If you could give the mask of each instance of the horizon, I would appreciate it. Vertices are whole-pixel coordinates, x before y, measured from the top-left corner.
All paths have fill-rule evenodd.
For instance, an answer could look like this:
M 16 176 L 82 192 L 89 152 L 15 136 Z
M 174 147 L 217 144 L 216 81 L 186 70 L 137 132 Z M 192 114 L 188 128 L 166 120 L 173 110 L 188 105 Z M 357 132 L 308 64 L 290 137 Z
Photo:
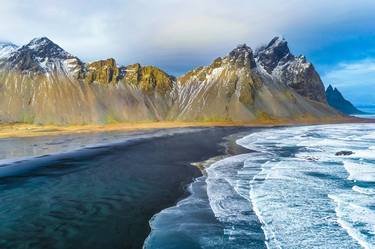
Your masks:
M 0 21 L 8 24 L 0 27 L 0 40 L 7 41 L 20 45 L 25 44 L 34 37 L 46 36 L 68 52 L 87 62 L 100 59 L 113 58 L 121 65 L 137 63 L 159 67 L 172 75 L 180 75 L 194 68 L 211 63 L 215 58 L 225 55 L 239 44 L 247 43 L 253 50 L 266 43 L 276 36 L 282 36 L 287 40 L 291 51 L 294 55 L 304 54 L 317 69 L 326 87 L 330 84 L 339 89 L 345 97 L 356 105 L 375 104 L 375 85 L 373 80 L 375 76 L 375 31 L 369 31 L 375 23 L 371 15 L 375 9 L 375 1 L 361 0 L 354 3 L 348 0 L 337 3 L 310 0 L 306 2 L 290 1 L 286 3 L 277 0 L 248 2 L 239 0 L 215 2 L 211 0 L 202 3 L 196 0 L 187 3 L 180 0 L 155 1 L 151 3 L 141 0 L 131 2 L 114 0 L 104 3 L 97 1 L 75 3 L 71 0 L 52 4 L 48 1 L 16 1 L 3 3 L 0 13 Z

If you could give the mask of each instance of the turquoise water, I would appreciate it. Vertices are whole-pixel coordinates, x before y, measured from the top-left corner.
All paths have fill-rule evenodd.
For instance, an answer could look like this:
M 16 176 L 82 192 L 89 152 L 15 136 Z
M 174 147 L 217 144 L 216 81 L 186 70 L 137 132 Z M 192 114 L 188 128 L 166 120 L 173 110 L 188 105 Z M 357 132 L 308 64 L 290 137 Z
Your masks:
M 191 185 L 192 195 L 174 207 L 165 210 L 156 215 L 151 222 L 153 230 L 145 245 L 145 249 L 166 248 L 285 248 L 291 249 L 310 248 L 338 249 L 375 248 L 375 124 L 344 124 L 273 129 L 254 133 L 237 140 L 238 144 L 255 152 L 226 158 L 212 164 L 207 170 L 207 174 Z M 337 156 L 336 153 L 343 150 L 354 152 L 347 156 Z M 170 238 L 187 238 L 170 244 Z

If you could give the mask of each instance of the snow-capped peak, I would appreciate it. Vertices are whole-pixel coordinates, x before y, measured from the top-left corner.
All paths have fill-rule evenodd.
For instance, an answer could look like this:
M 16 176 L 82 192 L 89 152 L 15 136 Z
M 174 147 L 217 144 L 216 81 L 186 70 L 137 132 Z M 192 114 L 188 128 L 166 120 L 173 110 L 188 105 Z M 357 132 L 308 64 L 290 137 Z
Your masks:
M 27 50 L 25 49 L 32 50 L 34 54 L 35 53 L 37 57 L 48 57 L 53 58 L 66 59 L 72 57 L 74 57 L 64 50 L 59 46 L 46 37 L 38 37 L 40 38 L 35 38 L 31 40 L 28 44 L 22 47 L 21 49 Z
M 269 43 L 267 47 L 277 47 L 281 45 L 287 44 L 287 43 L 286 39 L 282 36 L 277 36 L 273 38 Z
M 267 45 L 262 47 L 257 50 L 256 55 L 257 60 L 258 60 L 267 72 L 271 74 L 272 72 L 280 63 L 283 64 L 287 63 L 289 60 L 293 60 L 293 56 L 290 52 L 287 41 L 282 37 L 278 36 L 272 39 Z
M 33 39 L 25 46 L 27 46 L 31 49 L 37 48 L 43 46 L 45 46 L 51 43 L 54 43 L 51 40 L 46 37 L 38 37 Z
M 82 63 L 78 58 L 70 54 L 46 37 L 33 38 L 28 44 L 16 49 L 7 56 L 1 65 L 2 67 L 6 67 L 7 69 L 18 70 L 24 72 L 46 73 L 59 72 L 64 74 L 78 76 L 83 69 Z
M 14 51 L 18 48 L 15 44 L 8 42 L 0 42 L 0 59 L 5 58 L 6 58 Z

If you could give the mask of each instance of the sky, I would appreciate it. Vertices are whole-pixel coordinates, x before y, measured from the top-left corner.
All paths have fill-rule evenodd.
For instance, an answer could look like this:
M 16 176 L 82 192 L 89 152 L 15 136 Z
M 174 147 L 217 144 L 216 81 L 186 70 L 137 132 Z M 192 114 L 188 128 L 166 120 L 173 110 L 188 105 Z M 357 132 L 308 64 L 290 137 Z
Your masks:
M 239 44 L 245 43 L 255 48 L 268 42 L 275 36 L 282 36 L 286 38 L 294 55 L 304 54 L 315 66 L 326 86 L 330 84 L 337 88 L 350 100 L 357 105 L 366 104 L 375 104 L 375 14 L 375 0 L 227 0 L 108 0 L 104 1 L 90 0 L 1 0 L 0 17 L 0 40 L 13 42 L 18 45 L 23 45 L 35 37 L 46 36 L 69 52 L 87 62 L 107 58 L 115 58 L 118 63 L 124 65 L 138 62 L 144 65 L 155 65 L 174 75 L 180 75 L 195 67 L 208 64 L 215 58 L 226 54 Z

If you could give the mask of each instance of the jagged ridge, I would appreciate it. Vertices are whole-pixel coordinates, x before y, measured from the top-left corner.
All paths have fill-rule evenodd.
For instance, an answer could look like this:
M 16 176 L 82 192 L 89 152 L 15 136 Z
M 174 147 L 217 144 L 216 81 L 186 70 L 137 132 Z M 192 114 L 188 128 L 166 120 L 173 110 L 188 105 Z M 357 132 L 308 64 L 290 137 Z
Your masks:
M 296 57 L 290 51 L 286 40 L 281 37 L 274 37 L 268 45 L 260 48 L 256 53 L 256 59 L 266 72 L 271 75 L 277 80 L 293 88 L 301 95 L 318 102 L 326 103 L 325 89 L 324 85 L 314 67 L 311 63 L 307 61 L 305 57 L 301 55 Z
M 0 59 L 0 118 L 2 122 L 65 123 L 102 123 L 132 121 L 173 120 L 202 121 L 270 121 L 278 119 L 288 119 L 292 120 L 304 118 L 317 119 L 340 116 L 337 112 L 326 105 L 325 94 L 320 92 L 321 81 L 313 66 L 302 57 L 294 57 L 290 52 L 285 39 L 275 38 L 266 46 L 253 53 L 252 49 L 244 44 L 237 47 L 226 56 L 215 60 L 210 66 L 198 68 L 178 78 L 173 77 L 156 67 L 137 64 L 126 66 L 119 66 L 114 59 L 102 60 L 90 63 L 84 63 L 76 57 L 68 53 L 47 38 L 43 37 L 32 40 L 29 44 L 15 49 L 6 56 Z

